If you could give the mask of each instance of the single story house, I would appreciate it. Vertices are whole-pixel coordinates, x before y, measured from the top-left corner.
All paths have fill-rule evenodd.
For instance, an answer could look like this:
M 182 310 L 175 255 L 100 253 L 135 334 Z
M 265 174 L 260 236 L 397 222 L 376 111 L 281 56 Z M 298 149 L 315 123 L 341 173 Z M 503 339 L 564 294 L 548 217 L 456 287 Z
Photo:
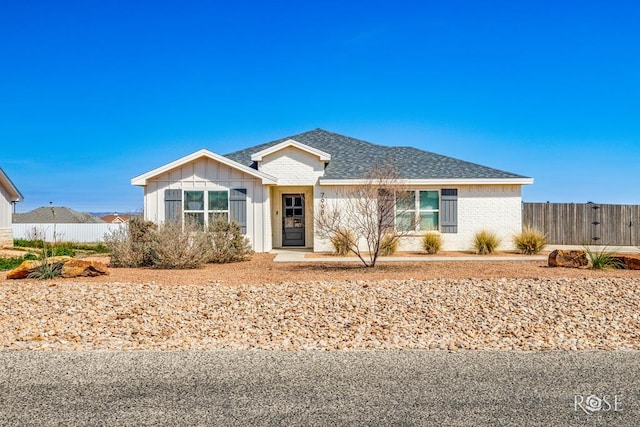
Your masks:
M 308 248 L 318 252 L 331 251 L 331 243 L 314 230 L 314 213 L 330 202 L 340 203 L 344 188 L 364 184 L 371 166 L 392 160 L 404 184 L 415 197 L 415 207 L 409 215 L 423 215 L 428 221 L 418 221 L 415 231 L 401 241 L 400 250 L 420 250 L 423 228 L 443 234 L 445 250 L 470 250 L 474 235 L 480 229 L 490 229 L 503 238 L 503 248 L 511 248 L 511 235 L 521 230 L 521 186 L 534 183 L 532 178 L 409 147 L 384 146 L 322 130 L 317 129 L 223 155 L 203 149 L 133 178 L 131 183 L 144 189 L 144 219 L 157 222 L 193 219 L 205 224 L 217 216 L 238 222 L 256 252 L 268 252 L 274 248 L 293 247 Z
M 0 168 L 0 245 L 7 245 L 13 243 L 12 214 L 12 208 L 14 204 L 23 200 L 23 196 L 2 168 Z

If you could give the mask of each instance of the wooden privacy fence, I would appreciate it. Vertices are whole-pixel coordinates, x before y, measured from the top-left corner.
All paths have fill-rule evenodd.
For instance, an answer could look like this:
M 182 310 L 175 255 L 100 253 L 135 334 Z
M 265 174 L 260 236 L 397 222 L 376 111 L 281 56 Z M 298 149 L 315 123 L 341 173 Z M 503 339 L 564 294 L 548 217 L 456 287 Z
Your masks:
M 523 203 L 523 213 L 522 220 L 523 226 L 529 226 L 546 233 L 549 244 L 570 245 L 577 245 L 592 244 L 612 246 L 640 246 L 640 205 L 621 205 L 586 203 L 582 204 L 570 203 Z

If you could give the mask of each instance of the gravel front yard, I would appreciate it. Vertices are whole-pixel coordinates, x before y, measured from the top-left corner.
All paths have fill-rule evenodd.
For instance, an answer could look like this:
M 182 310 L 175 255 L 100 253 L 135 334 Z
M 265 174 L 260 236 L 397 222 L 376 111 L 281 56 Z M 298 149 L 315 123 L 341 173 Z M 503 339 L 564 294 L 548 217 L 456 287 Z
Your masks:
M 70 350 L 103 349 L 111 350 L 256 348 L 285 350 L 302 349 L 464 349 L 535 350 L 640 349 L 640 273 L 627 271 L 605 272 L 545 268 L 541 262 L 450 262 L 390 264 L 371 271 L 354 266 L 295 264 L 274 265 L 265 254 L 249 262 L 185 272 L 132 269 L 111 269 L 112 274 L 105 278 L 44 281 L 0 281 L 0 349 Z

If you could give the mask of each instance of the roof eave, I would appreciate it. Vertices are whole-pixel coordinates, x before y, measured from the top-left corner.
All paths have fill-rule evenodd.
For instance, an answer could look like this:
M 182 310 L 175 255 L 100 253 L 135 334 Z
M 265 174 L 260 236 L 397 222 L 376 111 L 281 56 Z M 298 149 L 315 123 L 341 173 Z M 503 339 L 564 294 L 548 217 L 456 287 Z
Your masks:
M 250 175 L 261 179 L 263 184 L 268 185 L 277 184 L 277 178 L 270 175 L 244 165 L 225 157 L 205 149 L 200 150 L 157 168 L 144 174 L 132 178 L 131 184 L 135 186 L 146 186 L 149 180 L 159 175 L 167 172 L 195 160 L 204 157 L 214 160 Z
M 9 177 L 1 167 L 0 169 L 0 183 L 7 191 L 11 199 L 11 202 L 19 202 L 23 201 L 24 197 Z
M 468 178 L 456 179 L 398 179 L 403 185 L 529 185 L 534 183 L 533 178 L 523 177 L 517 178 L 478 178 L 472 179 Z M 320 178 L 319 185 L 361 185 L 370 183 L 376 180 L 366 179 L 342 179 Z
M 255 162 L 259 162 L 263 160 L 264 157 L 268 155 L 276 152 L 288 147 L 294 147 L 309 153 L 318 157 L 321 161 L 325 162 L 329 162 L 331 158 L 330 154 L 323 151 L 299 142 L 293 139 L 290 139 L 274 145 L 251 155 L 251 160 Z

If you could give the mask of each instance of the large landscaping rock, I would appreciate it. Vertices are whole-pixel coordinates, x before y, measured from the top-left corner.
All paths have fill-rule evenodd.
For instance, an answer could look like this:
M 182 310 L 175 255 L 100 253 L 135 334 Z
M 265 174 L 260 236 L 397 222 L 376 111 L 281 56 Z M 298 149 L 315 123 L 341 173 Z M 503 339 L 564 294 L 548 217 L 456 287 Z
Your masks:
M 42 260 L 27 260 L 22 262 L 19 266 L 12 270 L 7 273 L 7 279 L 20 279 L 27 278 L 31 273 L 35 272 L 38 268 L 42 266 Z M 72 258 L 68 256 L 57 256 L 53 257 L 49 257 L 46 261 L 48 265 L 57 264 L 63 264 Z
M 77 277 L 91 277 L 108 274 L 107 266 L 104 263 L 96 261 L 89 261 L 74 259 L 68 256 L 49 257 L 46 262 L 50 265 L 59 264 L 62 266 L 61 275 L 66 278 Z M 28 260 L 21 263 L 21 265 L 7 273 L 7 279 L 22 279 L 27 278 L 30 274 L 35 272 L 42 264 L 42 260 Z
M 93 277 L 108 274 L 107 266 L 103 263 L 98 261 L 91 261 L 72 259 L 63 264 L 62 269 L 62 277 L 68 278 L 73 277 Z
M 621 268 L 625 268 L 631 270 L 640 270 L 640 256 L 636 255 L 637 256 L 618 255 L 620 256 L 615 256 L 615 258 L 618 262 Z
M 548 260 L 548 265 L 551 267 L 561 267 L 584 268 L 588 268 L 590 263 L 589 259 L 586 252 L 582 250 L 561 250 L 557 249 L 550 253 Z

